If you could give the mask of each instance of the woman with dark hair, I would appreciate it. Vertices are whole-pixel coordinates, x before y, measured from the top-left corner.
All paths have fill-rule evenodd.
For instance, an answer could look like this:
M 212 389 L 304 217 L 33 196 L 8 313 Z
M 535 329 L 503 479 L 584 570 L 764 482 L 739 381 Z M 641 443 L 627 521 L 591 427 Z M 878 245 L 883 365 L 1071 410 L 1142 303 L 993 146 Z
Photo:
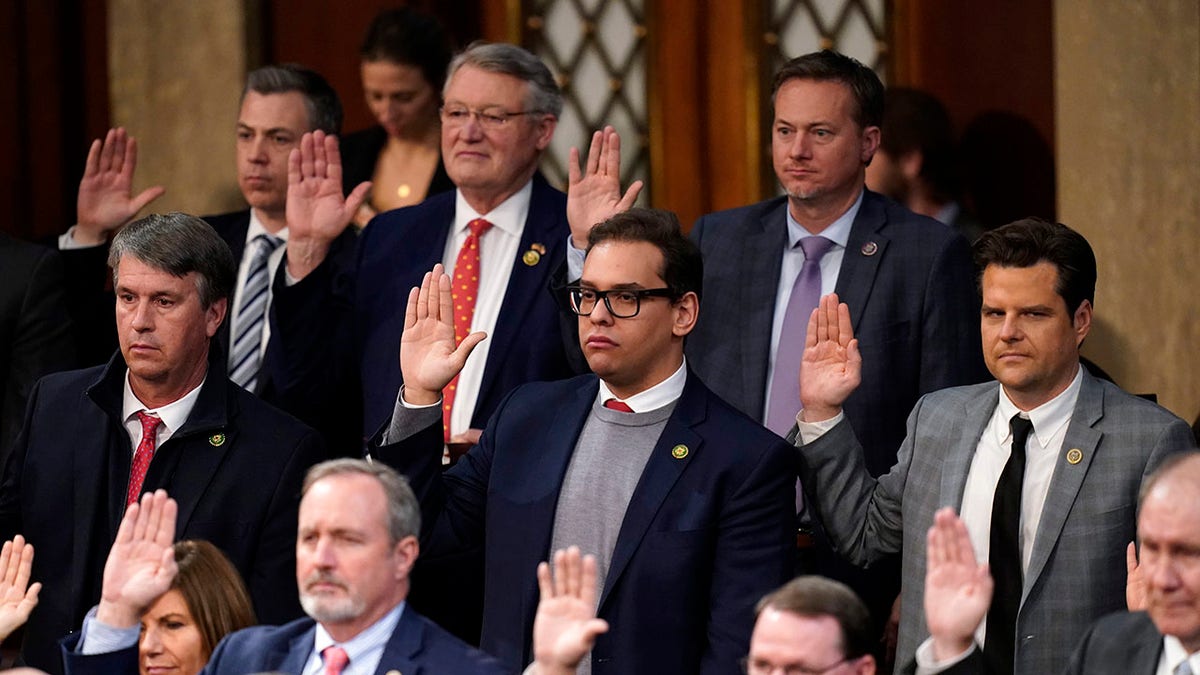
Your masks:
M 360 183 L 369 180 L 374 182 L 370 196 L 353 220 L 360 229 L 378 212 L 420 203 L 428 196 L 454 188 L 441 163 L 439 109 L 442 88 L 452 53 L 450 41 L 444 29 L 436 19 L 405 7 L 380 13 L 370 24 L 360 51 L 362 81 L 366 102 L 377 122 L 377 126 L 346 136 L 341 143 L 344 187 L 347 193 Z
M 147 494 L 127 510 L 105 565 L 100 605 L 89 612 L 82 629 L 60 641 L 67 675 L 171 673 L 175 675 L 194 675 L 203 669 L 217 644 L 227 634 L 256 624 L 247 589 L 235 568 L 216 547 L 205 541 L 182 541 L 172 545 L 177 506 L 162 490 Z M 36 604 L 36 589 L 26 590 L 33 551 L 24 552 L 17 541 L 10 559 L 7 545 L 0 553 L 0 628 L 9 627 L 11 618 L 28 618 L 30 591 Z M 23 594 L 27 601 L 23 613 L 14 601 Z M 21 563 L 17 572 L 7 571 L 16 559 Z

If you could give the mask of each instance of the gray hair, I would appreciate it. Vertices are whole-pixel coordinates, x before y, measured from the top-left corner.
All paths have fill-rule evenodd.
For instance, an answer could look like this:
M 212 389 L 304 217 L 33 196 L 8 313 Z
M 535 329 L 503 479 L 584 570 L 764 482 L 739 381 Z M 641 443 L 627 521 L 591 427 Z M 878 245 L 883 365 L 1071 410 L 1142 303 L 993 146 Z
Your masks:
M 419 503 L 406 478 L 390 467 L 381 463 L 360 459 L 340 458 L 319 463 L 310 468 L 306 475 L 301 492 L 302 498 L 316 482 L 329 477 L 349 475 L 362 475 L 375 478 L 384 491 L 388 508 L 388 517 L 387 528 L 393 544 L 408 536 L 419 536 L 421 523 Z
M 202 306 L 206 309 L 219 299 L 228 299 L 232 295 L 236 280 L 236 264 L 229 246 L 204 220 L 188 214 L 173 212 L 165 214 L 152 214 L 131 223 L 119 231 L 112 241 L 107 262 L 113 273 L 114 285 L 119 284 L 118 267 L 122 258 L 128 255 L 152 267 L 182 278 L 193 271 L 197 274 L 196 285 Z
M 450 63 L 446 80 L 447 88 L 458 68 L 469 66 L 485 71 L 512 76 L 528 83 L 529 89 L 526 104 L 529 110 L 559 116 L 563 107 L 562 93 L 549 69 L 537 56 L 522 48 L 511 44 L 477 41 L 468 46 L 466 50 L 456 55 Z
M 332 87 L 319 73 L 303 66 L 291 63 L 279 65 L 269 65 L 251 71 L 247 76 L 246 86 L 242 95 L 243 100 L 248 93 L 252 91 L 262 95 L 296 92 L 302 96 L 307 113 L 309 130 L 321 130 L 328 134 L 336 135 L 340 133 L 343 119 L 343 109 L 338 95 Z

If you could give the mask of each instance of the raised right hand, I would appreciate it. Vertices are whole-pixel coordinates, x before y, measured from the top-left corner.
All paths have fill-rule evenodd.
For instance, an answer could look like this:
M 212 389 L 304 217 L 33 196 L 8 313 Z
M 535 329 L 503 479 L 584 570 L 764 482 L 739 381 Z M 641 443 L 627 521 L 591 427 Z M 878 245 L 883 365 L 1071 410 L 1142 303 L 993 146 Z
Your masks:
M 163 489 L 151 493 L 146 493 L 139 504 L 133 504 L 126 511 L 105 565 L 103 576 L 102 595 L 96 618 L 103 623 L 120 629 L 138 624 L 141 616 L 158 598 L 169 590 L 178 570 L 174 557 L 173 544 L 177 511 L 177 504 Z
M 407 303 L 404 328 L 400 346 L 400 362 L 404 385 L 404 400 L 413 405 L 430 405 L 440 400 L 443 390 L 464 367 L 466 359 L 477 344 L 487 337 L 485 332 L 475 332 L 465 337 L 459 345 L 455 347 L 451 282 L 440 263 L 424 276 L 421 286 L 411 289 Z
M 29 584 L 34 551 L 33 546 L 27 543 L 21 535 L 16 535 L 12 541 L 6 541 L 0 551 L 0 640 L 4 640 L 15 630 L 26 623 L 31 612 L 38 602 L 38 597 L 42 583 Z
M 847 304 L 839 302 L 837 295 L 832 293 L 821 298 L 809 321 L 799 377 L 801 397 L 805 421 L 814 422 L 830 419 L 839 413 L 844 402 L 861 382 L 862 361 L 858 349 L 858 342 L 854 337 Z
M 556 675 L 560 673 L 573 673 L 581 661 L 594 644 L 596 637 L 608 630 L 607 622 L 596 617 L 598 585 L 596 560 L 594 556 L 582 556 L 578 547 L 555 551 L 553 575 L 547 562 L 540 563 L 537 569 L 540 598 L 534 622 L 533 646 L 538 675 Z
M 103 244 L 108 234 L 119 228 L 130 220 L 143 208 L 166 192 L 162 186 L 149 187 L 134 197 L 131 192 L 133 177 L 137 162 L 137 143 L 122 127 L 108 130 L 105 140 L 95 139 L 89 150 L 77 197 L 77 226 L 72 236 L 79 244 L 94 245 Z
M 297 280 L 304 278 L 325 259 L 330 245 L 345 229 L 369 192 L 372 183 L 360 183 L 348 196 L 342 197 L 342 166 L 337 137 L 318 130 L 303 134 L 299 148 L 291 150 L 288 163 L 288 187 L 286 213 L 288 228 L 288 244 L 287 255 L 288 273 Z
M 925 583 L 924 600 L 927 624 L 933 640 L 934 658 L 938 661 L 950 660 L 967 651 L 972 645 L 975 632 L 987 613 L 993 595 L 993 582 L 986 563 L 977 564 L 966 526 L 951 508 L 947 507 L 936 511 L 934 523 L 927 535 L 927 569 Z

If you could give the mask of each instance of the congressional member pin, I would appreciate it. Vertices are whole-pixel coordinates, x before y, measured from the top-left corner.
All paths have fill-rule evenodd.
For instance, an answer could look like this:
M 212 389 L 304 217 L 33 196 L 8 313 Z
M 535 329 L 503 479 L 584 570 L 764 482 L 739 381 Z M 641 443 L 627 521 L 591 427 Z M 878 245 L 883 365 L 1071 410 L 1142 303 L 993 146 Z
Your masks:
M 522 257 L 522 261 L 528 266 L 535 266 L 540 262 L 541 254 L 537 251 L 532 249 L 525 252 Z
M 680 444 L 673 447 L 671 451 L 672 456 L 676 459 L 684 459 L 688 454 L 689 450 L 687 446 L 682 444 Z
M 389 670 L 386 675 L 403 675 L 401 671 L 393 669 L 394 670 Z
M 214 447 L 219 447 L 223 445 L 226 441 L 226 435 L 219 433 L 217 434 L 213 434 L 209 439 L 209 443 Z
M 1083 455 L 1080 449 L 1076 448 L 1072 448 L 1067 452 L 1066 457 L 1069 464 L 1074 465 L 1078 464 L 1082 461 Z
M 877 253 L 878 249 L 878 245 L 873 241 L 869 241 L 862 246 L 860 250 L 863 256 L 872 256 Z

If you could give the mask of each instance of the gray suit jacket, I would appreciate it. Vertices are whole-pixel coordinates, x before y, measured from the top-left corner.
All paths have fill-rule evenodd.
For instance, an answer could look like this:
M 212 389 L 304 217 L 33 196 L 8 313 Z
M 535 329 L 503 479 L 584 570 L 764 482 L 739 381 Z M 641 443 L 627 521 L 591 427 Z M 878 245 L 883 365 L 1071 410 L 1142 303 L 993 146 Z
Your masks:
M 881 195 L 867 191 L 851 229 L 835 290 L 848 307 L 863 357 L 862 383 L 845 405 L 846 414 L 866 453 L 868 470 L 877 477 L 891 468 L 904 435 L 904 417 L 921 395 L 947 387 L 989 380 L 980 352 L 979 301 L 967 243 L 945 224 L 914 214 Z M 690 233 L 704 255 L 703 301 L 698 324 L 687 340 L 688 362 L 715 393 L 754 419 L 762 421 L 776 296 L 787 239 L 786 198 L 781 197 L 753 205 L 703 216 Z M 803 338 L 789 348 L 803 349 Z
M 1193 444 L 1188 425 L 1164 409 L 1096 379 L 1085 371 L 1079 395 L 1054 471 L 1026 577 L 1017 629 L 1016 668 L 1017 673 L 1057 673 L 1067 664 L 1070 651 L 1094 620 L 1125 607 L 1125 546 L 1134 539 L 1137 497 L 1142 480 L 1169 453 L 1189 449 Z M 845 422 L 799 451 L 802 482 L 838 552 L 863 567 L 886 554 L 903 550 L 902 597 L 898 663 L 911 658 L 927 633 L 923 608 L 926 535 L 938 507 L 960 508 L 967 476 L 979 440 L 997 404 L 1000 389 L 995 382 L 938 391 L 921 399 L 908 418 L 908 433 L 893 469 L 876 482 L 865 470 L 860 446 Z M 1082 457 L 1074 465 L 1066 459 L 1070 450 L 1080 449 Z

